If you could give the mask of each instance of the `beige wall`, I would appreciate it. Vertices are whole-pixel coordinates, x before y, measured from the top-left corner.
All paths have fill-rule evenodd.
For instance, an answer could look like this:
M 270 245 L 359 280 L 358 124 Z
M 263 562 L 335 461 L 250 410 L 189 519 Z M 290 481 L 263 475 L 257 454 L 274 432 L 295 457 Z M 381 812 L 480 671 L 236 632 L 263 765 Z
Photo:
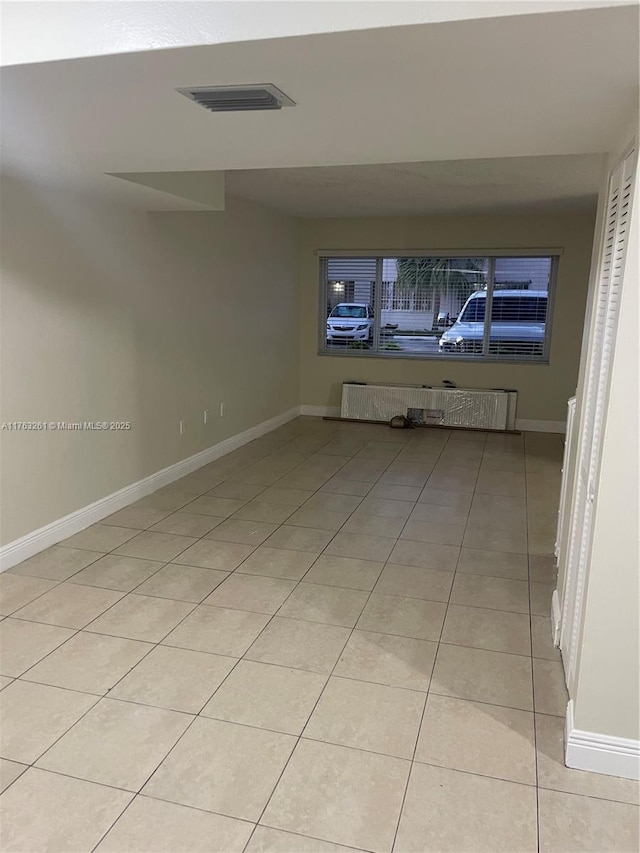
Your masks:
M 301 288 L 301 400 L 303 404 L 322 406 L 340 406 L 342 381 L 353 380 L 435 384 L 446 378 L 454 380 L 459 386 L 516 388 L 519 392 L 518 417 L 533 420 L 565 421 L 567 400 L 575 391 L 585 306 L 595 214 L 595 210 L 590 214 L 391 218 L 303 220 L 300 225 L 299 259 Z M 448 361 L 322 356 L 317 355 L 318 323 L 318 250 L 344 249 L 390 250 L 433 249 L 475 249 L 508 248 L 562 248 L 554 316 L 550 365 L 481 364 Z
M 51 421 L 117 420 L 133 422 L 131 432 L 2 432 L 2 492 L 0 498 L 2 543 L 8 542 L 298 404 L 296 221 L 251 204 L 229 199 L 227 211 L 148 214 L 107 207 L 84 199 L 7 180 L 3 187 L 1 421 Z M 186 420 L 186 435 L 179 436 L 178 420 Z M 211 409 L 211 420 L 203 425 L 203 409 Z M 228 410 L 224 419 L 218 415 L 223 400 Z

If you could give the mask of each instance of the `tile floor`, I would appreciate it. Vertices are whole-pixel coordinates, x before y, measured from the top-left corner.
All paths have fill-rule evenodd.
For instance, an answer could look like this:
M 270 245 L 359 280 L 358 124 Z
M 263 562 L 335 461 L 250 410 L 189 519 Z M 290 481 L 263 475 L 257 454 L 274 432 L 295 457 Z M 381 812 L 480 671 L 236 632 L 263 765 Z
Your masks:
M 8 851 L 283 853 L 478 851 L 637 851 L 638 785 L 628 781 L 568 770 L 563 765 L 563 719 L 566 701 L 561 664 L 550 640 L 549 610 L 554 577 L 552 556 L 562 445 L 559 435 L 510 436 L 438 431 L 407 431 L 300 418 L 81 532 L 0 576 L 1 849 Z

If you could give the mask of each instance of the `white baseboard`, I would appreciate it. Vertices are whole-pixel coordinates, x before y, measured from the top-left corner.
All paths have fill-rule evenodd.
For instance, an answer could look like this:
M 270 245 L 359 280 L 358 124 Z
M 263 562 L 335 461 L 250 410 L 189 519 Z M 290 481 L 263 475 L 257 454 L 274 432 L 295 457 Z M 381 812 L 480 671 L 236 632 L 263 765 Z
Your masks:
M 573 700 L 569 700 L 567 708 L 565 735 L 565 761 L 567 766 L 576 769 L 636 780 L 640 779 L 640 741 L 583 731 L 575 728 L 574 719 Z
M 300 406 L 300 414 L 306 416 L 329 417 L 339 417 L 341 411 L 340 407 L 319 406 L 307 405 L 305 404 Z
M 300 407 L 294 407 L 286 412 L 259 424 L 119 490 L 5 545 L 0 548 L 0 573 L 95 523 L 136 501 L 263 435 L 300 415 Z
M 548 432 L 551 433 L 565 433 L 567 424 L 563 421 L 546 421 L 538 420 L 516 419 L 515 424 L 515 429 L 523 431 Z M 340 414 L 340 407 L 318 406 L 304 404 L 299 408 L 302 415 L 323 417 L 328 416 L 337 418 Z
M 559 594 L 557 589 L 554 589 L 552 596 L 552 610 L 551 617 L 552 641 L 555 648 L 559 647 L 560 641 L 561 612 L 559 600 Z
M 566 421 L 560 421 L 532 420 L 516 418 L 515 425 L 515 430 L 552 433 L 559 433 L 564 434 L 566 431 Z

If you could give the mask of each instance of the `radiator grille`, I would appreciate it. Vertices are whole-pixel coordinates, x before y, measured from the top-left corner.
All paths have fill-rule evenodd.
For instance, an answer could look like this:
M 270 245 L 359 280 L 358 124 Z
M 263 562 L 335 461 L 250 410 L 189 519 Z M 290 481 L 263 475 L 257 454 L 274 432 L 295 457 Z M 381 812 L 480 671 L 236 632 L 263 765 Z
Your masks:
M 517 392 L 498 390 L 431 388 L 412 386 L 366 385 L 343 383 L 341 416 L 347 418 L 388 421 L 395 415 L 406 415 L 409 408 L 443 410 L 443 425 L 482 429 L 513 429 L 515 425 L 515 411 Z

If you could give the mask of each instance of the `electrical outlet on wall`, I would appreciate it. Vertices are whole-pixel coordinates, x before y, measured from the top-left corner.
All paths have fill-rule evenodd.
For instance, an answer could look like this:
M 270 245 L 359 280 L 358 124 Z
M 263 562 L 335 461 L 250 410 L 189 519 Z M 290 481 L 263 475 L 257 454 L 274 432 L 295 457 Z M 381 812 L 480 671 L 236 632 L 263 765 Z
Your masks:
M 210 410 L 208 409 L 204 409 L 203 412 L 203 423 L 206 425 L 208 422 L 210 414 Z
M 185 434 L 185 430 L 186 424 L 184 420 L 180 420 L 179 423 L 179 433 L 181 436 Z
M 220 417 L 224 417 L 226 413 L 226 402 L 221 402 L 220 405 Z

